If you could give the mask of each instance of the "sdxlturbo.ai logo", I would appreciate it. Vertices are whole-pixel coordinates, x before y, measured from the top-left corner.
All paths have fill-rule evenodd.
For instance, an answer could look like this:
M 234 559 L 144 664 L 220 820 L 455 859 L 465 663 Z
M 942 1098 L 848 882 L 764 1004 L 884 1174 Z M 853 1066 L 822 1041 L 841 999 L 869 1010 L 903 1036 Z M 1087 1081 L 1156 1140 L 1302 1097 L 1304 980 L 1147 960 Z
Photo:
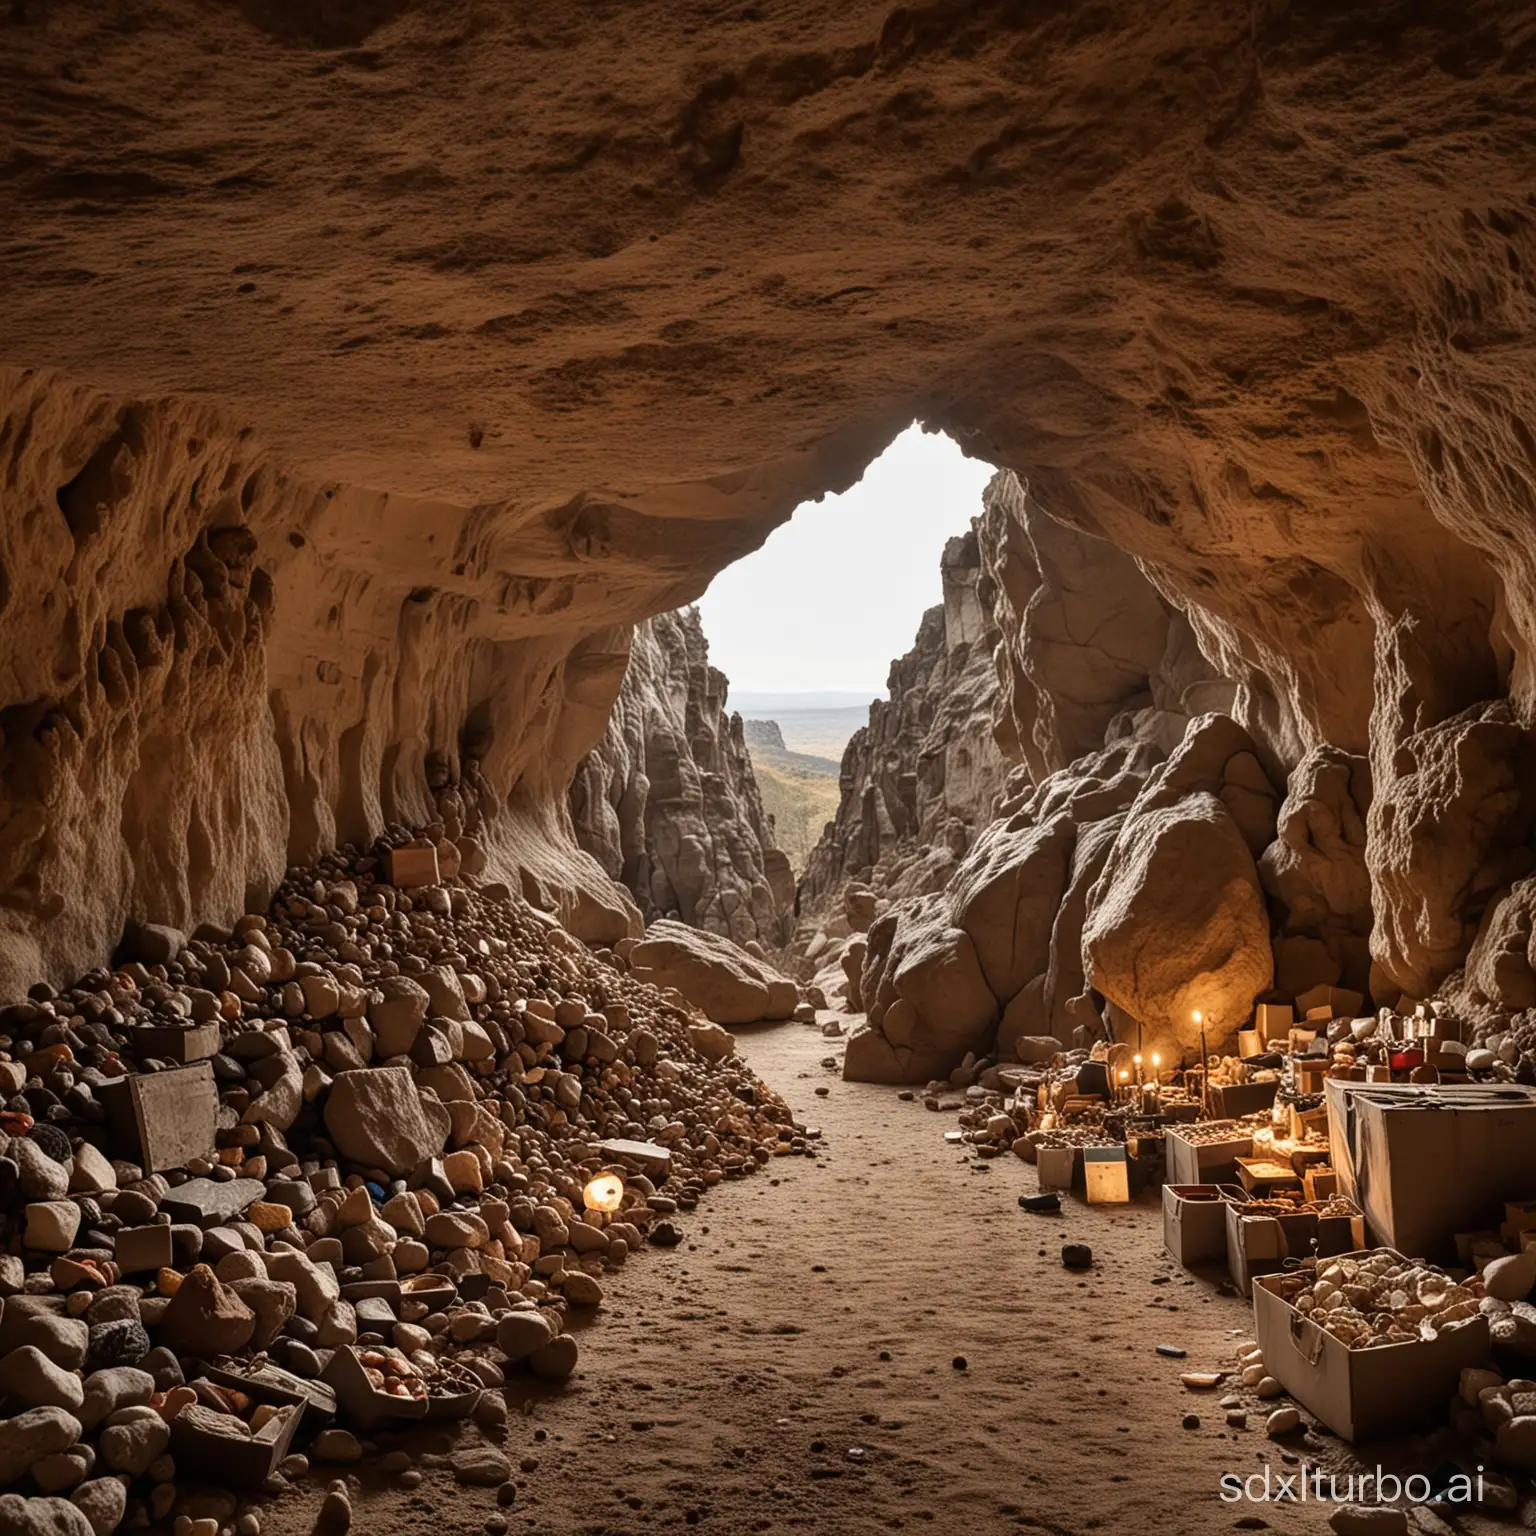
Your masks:
M 1269 1467 L 1245 1477 L 1228 1472 L 1218 1480 L 1222 1502 L 1305 1502 L 1359 1505 L 1408 1503 L 1425 1504 L 1433 1499 L 1454 1504 L 1482 1503 L 1484 1495 L 1483 1465 L 1477 1465 L 1475 1475 L 1458 1471 L 1442 1482 L 1433 1483 L 1422 1473 L 1404 1478 L 1377 1467 L 1371 1472 L 1341 1476 L 1312 1467 L 1285 1474 Z

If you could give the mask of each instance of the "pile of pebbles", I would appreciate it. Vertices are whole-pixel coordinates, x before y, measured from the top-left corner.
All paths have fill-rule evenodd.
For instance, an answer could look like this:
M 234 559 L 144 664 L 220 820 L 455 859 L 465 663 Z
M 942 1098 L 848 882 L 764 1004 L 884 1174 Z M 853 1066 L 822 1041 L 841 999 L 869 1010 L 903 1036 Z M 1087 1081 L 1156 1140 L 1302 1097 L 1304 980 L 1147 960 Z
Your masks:
M 722 1050 L 720 1030 L 626 973 L 622 956 L 589 950 L 503 885 L 476 880 L 484 856 L 437 825 L 416 838 L 398 828 L 365 853 L 349 848 L 287 875 L 268 913 L 242 916 L 230 933 L 145 926 L 132 936 L 132 959 L 85 975 L 63 993 L 41 984 L 0 1018 L 0 1531 L 85 1536 L 154 1525 L 202 1536 L 256 1536 L 260 1515 L 231 1489 L 278 1491 L 307 1458 L 298 1449 L 431 1415 L 505 1425 L 501 1387 L 514 1370 L 561 1382 L 579 1361 L 567 1315 L 601 1306 L 612 1273 L 642 1246 L 678 1243 L 674 1213 L 692 1209 L 711 1186 L 812 1147 L 779 1098 Z M 113 1099 L 165 1072 L 187 1103 L 182 1124 L 207 1114 L 212 1144 L 174 1169 L 124 1160 Z M 403 889 L 388 882 L 392 846 L 437 846 L 441 882 Z M 213 1055 L 182 1065 L 211 1034 Z

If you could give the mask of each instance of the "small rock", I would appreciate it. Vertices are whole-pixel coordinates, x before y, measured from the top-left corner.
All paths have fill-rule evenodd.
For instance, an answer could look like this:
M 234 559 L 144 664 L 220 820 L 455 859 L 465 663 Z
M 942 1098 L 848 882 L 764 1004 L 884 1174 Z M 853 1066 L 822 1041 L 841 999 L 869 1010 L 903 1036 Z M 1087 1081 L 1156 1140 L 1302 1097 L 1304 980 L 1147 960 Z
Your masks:
M 579 1358 L 579 1347 L 575 1338 L 568 1334 L 561 1334 L 536 1350 L 528 1357 L 528 1364 L 534 1375 L 545 1381 L 562 1382 L 568 1379 L 575 1369 Z
M 496 1337 L 497 1346 L 508 1359 L 515 1362 L 525 1359 L 551 1341 L 554 1336 L 554 1328 L 541 1312 L 531 1310 L 514 1310 L 507 1313 L 499 1320 Z
M 79 1484 L 70 1499 L 84 1514 L 91 1526 L 94 1536 L 109 1536 L 121 1522 L 126 1511 L 127 1491 L 125 1483 L 120 1478 L 98 1478 Z
M 344 1531 L 350 1527 L 352 1516 L 352 1508 L 344 1485 L 336 1482 L 329 1489 L 322 1504 L 320 1515 L 320 1523 L 324 1529 L 334 1532 Z
M 1330 1528 L 1339 1536 L 1405 1536 L 1408 1530 L 1407 1517 L 1402 1510 L 1387 1506 L 1364 1506 L 1346 1505 L 1336 1510 L 1329 1518 Z
M 1536 1250 L 1527 1249 L 1522 1252 L 1494 1259 L 1486 1265 L 1482 1277 L 1486 1295 L 1508 1302 L 1524 1301 L 1536 1284 Z
M 361 1444 L 355 1435 L 347 1430 L 333 1427 L 323 1430 L 316 1438 L 311 1449 L 314 1461 L 348 1464 L 361 1461 L 363 1453 Z
M 0 1486 L 12 1485 L 35 1463 L 47 1455 L 66 1450 L 80 1439 L 81 1431 L 80 1422 L 61 1407 L 44 1407 L 29 1410 L 6 1421 L 0 1440 Z
M 48 1497 L 26 1499 L 14 1494 L 0 1495 L 0 1530 L 7 1536 L 96 1536 L 85 1513 L 64 1498 Z
M 199 1264 L 189 1271 L 171 1299 L 159 1324 L 158 1343 L 180 1355 L 209 1356 L 236 1353 L 250 1342 L 256 1326 L 256 1315 L 234 1291 L 224 1285 L 207 1265 Z
M 449 1461 L 458 1482 L 473 1486 L 495 1486 L 505 1481 L 511 1474 L 511 1463 L 503 1453 L 490 1446 L 478 1446 L 454 1454 Z
M 81 1207 L 72 1201 L 58 1200 L 32 1203 L 25 1206 L 26 1223 L 23 1239 L 23 1247 L 54 1253 L 66 1253 L 73 1245 L 81 1223 Z
M 1061 1245 L 1061 1263 L 1069 1269 L 1086 1269 L 1092 1265 L 1093 1259 L 1091 1247 L 1086 1244 L 1073 1242 Z
M 133 1476 L 141 1476 L 167 1448 L 170 1440 L 170 1428 L 166 1421 L 152 1410 L 118 1410 L 123 1414 L 142 1411 L 145 1416 L 132 1418 L 126 1422 L 109 1423 L 102 1433 L 99 1444 L 102 1460 L 109 1469 Z
M 1267 1435 L 1273 1439 L 1278 1439 L 1295 1432 L 1301 1425 L 1301 1416 L 1299 1410 L 1294 1407 L 1286 1407 L 1275 1410 L 1268 1415 L 1265 1426 Z
M 74 1414 L 80 1407 L 84 1396 L 83 1386 L 78 1376 L 57 1366 L 38 1347 L 26 1345 L 12 1351 L 0 1361 L 0 1394 L 24 1408 L 57 1407 Z

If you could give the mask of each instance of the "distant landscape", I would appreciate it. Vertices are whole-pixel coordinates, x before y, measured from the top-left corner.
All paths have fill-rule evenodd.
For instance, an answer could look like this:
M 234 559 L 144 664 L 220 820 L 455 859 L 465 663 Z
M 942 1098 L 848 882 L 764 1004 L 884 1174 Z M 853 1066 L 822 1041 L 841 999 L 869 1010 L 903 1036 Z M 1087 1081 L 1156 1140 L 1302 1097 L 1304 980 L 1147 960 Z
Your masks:
M 863 695 L 848 693 L 739 693 L 731 691 L 726 708 L 750 720 L 777 722 L 787 751 L 831 760 L 833 775 L 838 772 L 843 751 L 852 735 L 867 723 L 869 703 L 877 694 Z
M 825 825 L 836 813 L 839 801 L 839 778 L 842 753 L 853 733 L 867 723 L 868 701 L 857 702 L 858 695 L 818 694 L 778 695 L 732 694 L 728 707 L 743 714 L 745 734 L 764 808 L 774 818 L 776 843 L 786 852 L 796 875 L 800 874 Z

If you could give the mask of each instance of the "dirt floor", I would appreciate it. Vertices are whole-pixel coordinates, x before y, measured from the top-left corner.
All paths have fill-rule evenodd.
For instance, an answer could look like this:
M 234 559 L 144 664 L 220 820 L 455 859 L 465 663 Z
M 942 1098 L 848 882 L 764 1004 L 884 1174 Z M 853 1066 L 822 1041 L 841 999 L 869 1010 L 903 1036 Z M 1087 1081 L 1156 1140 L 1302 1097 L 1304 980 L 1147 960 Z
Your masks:
M 1248 1428 L 1228 1428 L 1220 1391 L 1198 1395 L 1180 1387 L 1181 1370 L 1231 1367 L 1233 1342 L 1250 1334 L 1249 1306 L 1182 1270 L 1162 1251 L 1160 1214 L 1150 1198 L 1130 1208 L 1091 1208 L 1070 1200 L 1059 1217 L 1026 1215 L 1016 1198 L 1036 1188 L 1034 1169 L 1011 1157 L 980 1163 L 941 1139 L 955 1122 L 878 1087 L 844 1083 L 820 1064 L 833 1045 L 807 1026 L 784 1025 L 740 1038 L 747 1059 L 823 1137 L 818 1160 L 786 1159 L 763 1174 L 713 1191 L 676 1251 L 649 1250 L 628 1265 L 588 1332 L 579 1375 L 563 1392 L 515 1391 L 506 1451 L 518 1466 L 516 1502 L 500 1508 L 494 1489 L 461 1488 L 435 1459 L 454 1444 L 449 1434 L 407 1440 L 426 1479 L 409 1492 L 372 1473 L 354 1493 L 354 1528 L 378 1536 L 450 1536 L 489 1529 L 602 1536 L 658 1531 L 859 1533 L 885 1531 L 1171 1534 L 1241 1530 L 1326 1531 L 1326 1506 L 1221 1502 L 1222 1474 L 1295 1473 L 1298 1460 L 1342 1468 L 1346 1453 L 1331 1437 L 1269 1441 L 1262 1407 L 1245 1394 Z M 264 1506 L 266 1536 L 299 1536 L 312 1530 L 320 1479 Z M 1064 1270 L 1058 1250 L 1065 1239 L 1091 1243 L 1096 1265 L 1085 1275 Z M 1434 1445 L 1396 1447 L 1399 1468 L 1426 1470 Z M 1159 1343 L 1187 1350 L 1186 1361 L 1159 1356 Z M 1510 1528 L 1456 1519 L 1458 1530 Z

